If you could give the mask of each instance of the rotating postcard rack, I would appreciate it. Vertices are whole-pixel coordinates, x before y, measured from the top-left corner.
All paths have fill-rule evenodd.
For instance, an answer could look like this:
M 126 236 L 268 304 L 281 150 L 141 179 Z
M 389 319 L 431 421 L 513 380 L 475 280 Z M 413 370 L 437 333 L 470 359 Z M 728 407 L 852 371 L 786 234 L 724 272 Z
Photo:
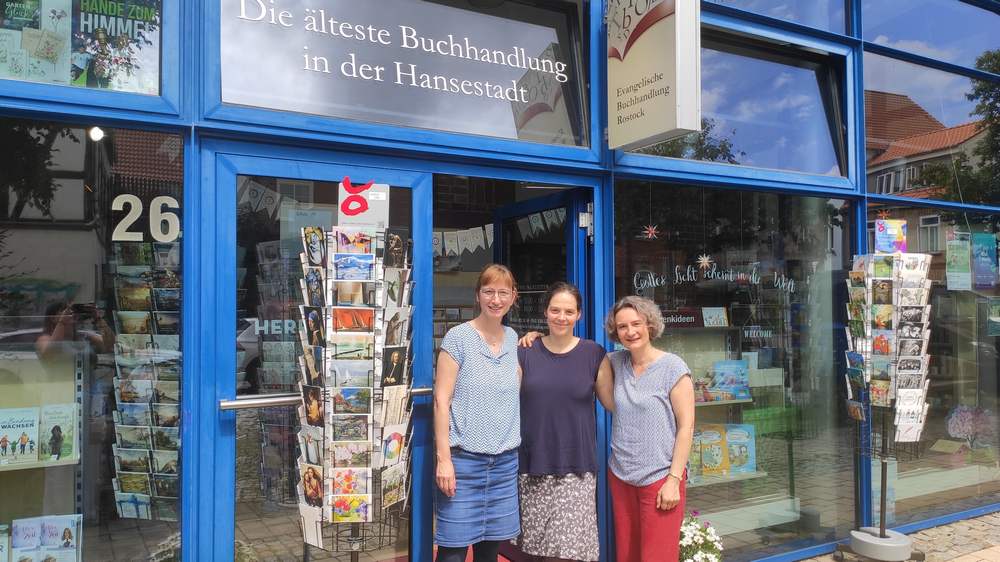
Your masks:
M 300 367 L 302 402 L 299 413 L 301 419 L 298 494 L 304 541 L 323 550 L 357 552 L 381 549 L 396 541 L 408 490 L 409 400 L 409 325 L 412 308 L 408 233 L 393 228 L 383 231 L 354 227 L 303 227 L 302 288 L 305 304 L 299 308 L 302 318 Z
M 848 281 L 847 371 L 845 375 L 848 414 L 857 423 L 855 447 L 861 458 L 878 459 L 880 468 L 878 527 L 867 527 L 852 531 L 850 545 L 839 545 L 836 555 L 841 560 L 845 551 L 877 560 L 924 560 L 924 553 L 912 550 L 912 541 L 904 535 L 887 529 L 888 465 L 895 460 L 916 458 L 928 408 L 927 402 L 929 357 L 927 351 L 930 334 L 930 304 L 931 281 L 927 278 L 932 256 L 927 254 L 907 253 L 884 254 L 878 253 L 855 257 Z

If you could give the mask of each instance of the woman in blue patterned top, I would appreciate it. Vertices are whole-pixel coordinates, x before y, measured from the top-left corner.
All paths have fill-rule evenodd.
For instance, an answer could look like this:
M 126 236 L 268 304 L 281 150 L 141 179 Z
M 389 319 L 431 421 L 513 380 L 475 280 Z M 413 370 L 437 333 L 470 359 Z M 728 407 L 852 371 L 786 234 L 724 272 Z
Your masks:
M 435 541 L 438 546 L 437 562 L 464 562 L 471 544 L 476 562 L 496 562 L 500 543 L 518 536 L 520 530 L 517 479 L 520 437 L 519 374 L 516 333 L 501 323 L 517 297 L 516 283 L 510 270 L 502 265 L 490 264 L 484 268 L 477 281 L 475 299 L 480 313 L 472 320 L 454 327 L 444 337 L 437 363 L 434 387 L 434 425 L 436 456 Z

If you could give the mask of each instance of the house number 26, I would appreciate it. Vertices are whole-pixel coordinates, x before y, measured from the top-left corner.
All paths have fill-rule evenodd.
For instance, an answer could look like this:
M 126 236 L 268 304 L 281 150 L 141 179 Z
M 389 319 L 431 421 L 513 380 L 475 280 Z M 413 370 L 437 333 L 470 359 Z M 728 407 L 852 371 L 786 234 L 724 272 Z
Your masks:
M 180 205 L 175 198 L 168 196 L 159 196 L 152 199 L 149 206 L 149 234 L 156 242 L 167 243 L 175 241 L 180 233 L 180 219 L 177 213 L 171 210 L 180 210 Z M 130 194 L 122 194 L 113 199 L 111 206 L 113 211 L 126 211 L 125 215 L 115 227 L 112 234 L 112 242 L 141 242 L 145 239 L 142 231 L 130 230 L 142 215 L 143 207 L 143 202 L 138 196 Z

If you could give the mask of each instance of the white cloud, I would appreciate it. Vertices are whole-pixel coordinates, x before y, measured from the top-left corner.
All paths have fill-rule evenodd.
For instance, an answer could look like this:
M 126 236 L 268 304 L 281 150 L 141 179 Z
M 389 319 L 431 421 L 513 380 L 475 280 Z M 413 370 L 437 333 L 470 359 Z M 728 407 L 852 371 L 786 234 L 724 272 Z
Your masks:
M 879 34 L 873 41 L 874 43 L 923 56 L 949 62 L 953 62 L 957 61 L 961 51 L 954 49 L 943 49 L 935 47 L 923 41 L 917 40 L 902 39 L 893 41 L 884 34 Z
M 965 97 L 971 86 L 968 78 L 872 54 L 866 54 L 864 61 L 864 84 L 866 90 L 874 90 L 906 95 L 915 101 L 929 113 L 947 126 L 952 126 L 971 120 L 969 113 L 974 106 Z
M 786 72 L 782 72 L 776 77 L 772 83 L 772 89 L 777 90 L 788 84 L 792 82 L 792 77 L 790 73 Z
M 706 114 L 715 113 L 717 110 L 721 102 L 724 101 L 726 93 L 726 87 L 719 85 L 706 90 L 702 90 L 701 94 L 702 108 Z

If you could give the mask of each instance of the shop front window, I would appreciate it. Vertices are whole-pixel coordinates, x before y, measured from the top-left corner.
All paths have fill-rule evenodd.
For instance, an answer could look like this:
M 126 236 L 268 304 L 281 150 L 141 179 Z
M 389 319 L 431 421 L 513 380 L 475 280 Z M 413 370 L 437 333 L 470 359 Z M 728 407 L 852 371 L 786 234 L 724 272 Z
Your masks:
M 864 26 L 863 38 L 867 41 L 919 55 L 969 67 L 976 67 L 980 56 L 1000 48 L 997 30 L 1000 26 L 1000 15 L 994 10 L 985 9 L 959 0 L 913 0 L 902 4 L 877 0 L 862 0 L 861 5 Z
M 727 560 L 745 560 L 841 538 L 854 524 L 854 488 L 853 449 L 841 399 L 847 395 L 838 367 L 844 360 L 842 284 L 851 255 L 851 206 L 842 200 L 708 189 L 628 181 L 617 183 L 615 194 L 615 283 L 617 297 L 636 294 L 653 299 L 662 309 L 668 327 L 655 346 L 678 355 L 689 365 L 696 389 L 696 436 L 689 467 L 688 509 L 697 511 L 723 535 Z
M 779 19 L 838 33 L 845 33 L 845 0 L 819 0 L 812 2 L 788 2 L 781 0 L 708 0 L 713 3 L 737 8 Z
M 757 43 L 744 43 L 708 30 L 702 30 L 702 130 L 671 141 L 664 142 L 639 150 L 643 154 L 834 176 L 846 176 L 845 142 L 838 71 L 831 59 Z
M 180 136 L 123 129 L 82 128 L 32 121 L 0 119 L 0 142 L 8 150 L 0 177 L 0 491 L 0 546 L 10 546 L 10 560 L 94 560 L 179 559 L 181 383 L 181 216 L 183 164 Z
M 5 0 L 0 5 L 0 78 L 156 95 L 160 92 L 160 56 L 162 17 L 162 0 L 130 0 L 123 2 L 102 2 L 86 0 L 58 0 L 42 2 L 38 0 Z
M 585 4 L 582 0 L 547 2 L 539 6 L 518 2 L 485 2 L 470 0 L 383 0 L 379 2 L 329 2 L 325 10 L 306 8 L 272 14 L 263 4 L 223 2 L 221 13 L 221 94 L 223 103 L 378 123 L 562 145 L 583 146 L 589 144 L 586 112 L 587 48 L 580 38 L 588 27 Z M 261 81 L 259 67 L 265 60 L 270 79 Z
M 930 357 L 926 372 L 928 408 L 919 441 L 890 465 L 887 497 L 890 501 L 886 510 L 889 524 L 900 524 L 927 519 L 962 510 L 1000 502 L 1000 471 L 998 465 L 1000 438 L 998 375 L 1000 363 L 1000 280 L 998 276 L 997 237 L 1000 232 L 1000 216 L 992 214 L 935 211 L 922 207 L 893 204 L 869 206 L 869 214 L 906 222 L 907 250 L 931 253 L 928 277 L 932 287 L 926 304 L 930 305 L 926 354 Z M 938 251 L 934 252 L 932 239 L 940 238 Z
M 889 193 L 916 199 L 931 199 L 993 206 L 1000 202 L 1000 158 L 998 150 L 1000 135 L 1000 80 L 972 79 L 871 53 L 864 54 L 866 152 L 868 193 Z M 985 56 L 977 64 L 983 71 L 1000 72 L 1000 50 L 994 50 L 992 56 Z

